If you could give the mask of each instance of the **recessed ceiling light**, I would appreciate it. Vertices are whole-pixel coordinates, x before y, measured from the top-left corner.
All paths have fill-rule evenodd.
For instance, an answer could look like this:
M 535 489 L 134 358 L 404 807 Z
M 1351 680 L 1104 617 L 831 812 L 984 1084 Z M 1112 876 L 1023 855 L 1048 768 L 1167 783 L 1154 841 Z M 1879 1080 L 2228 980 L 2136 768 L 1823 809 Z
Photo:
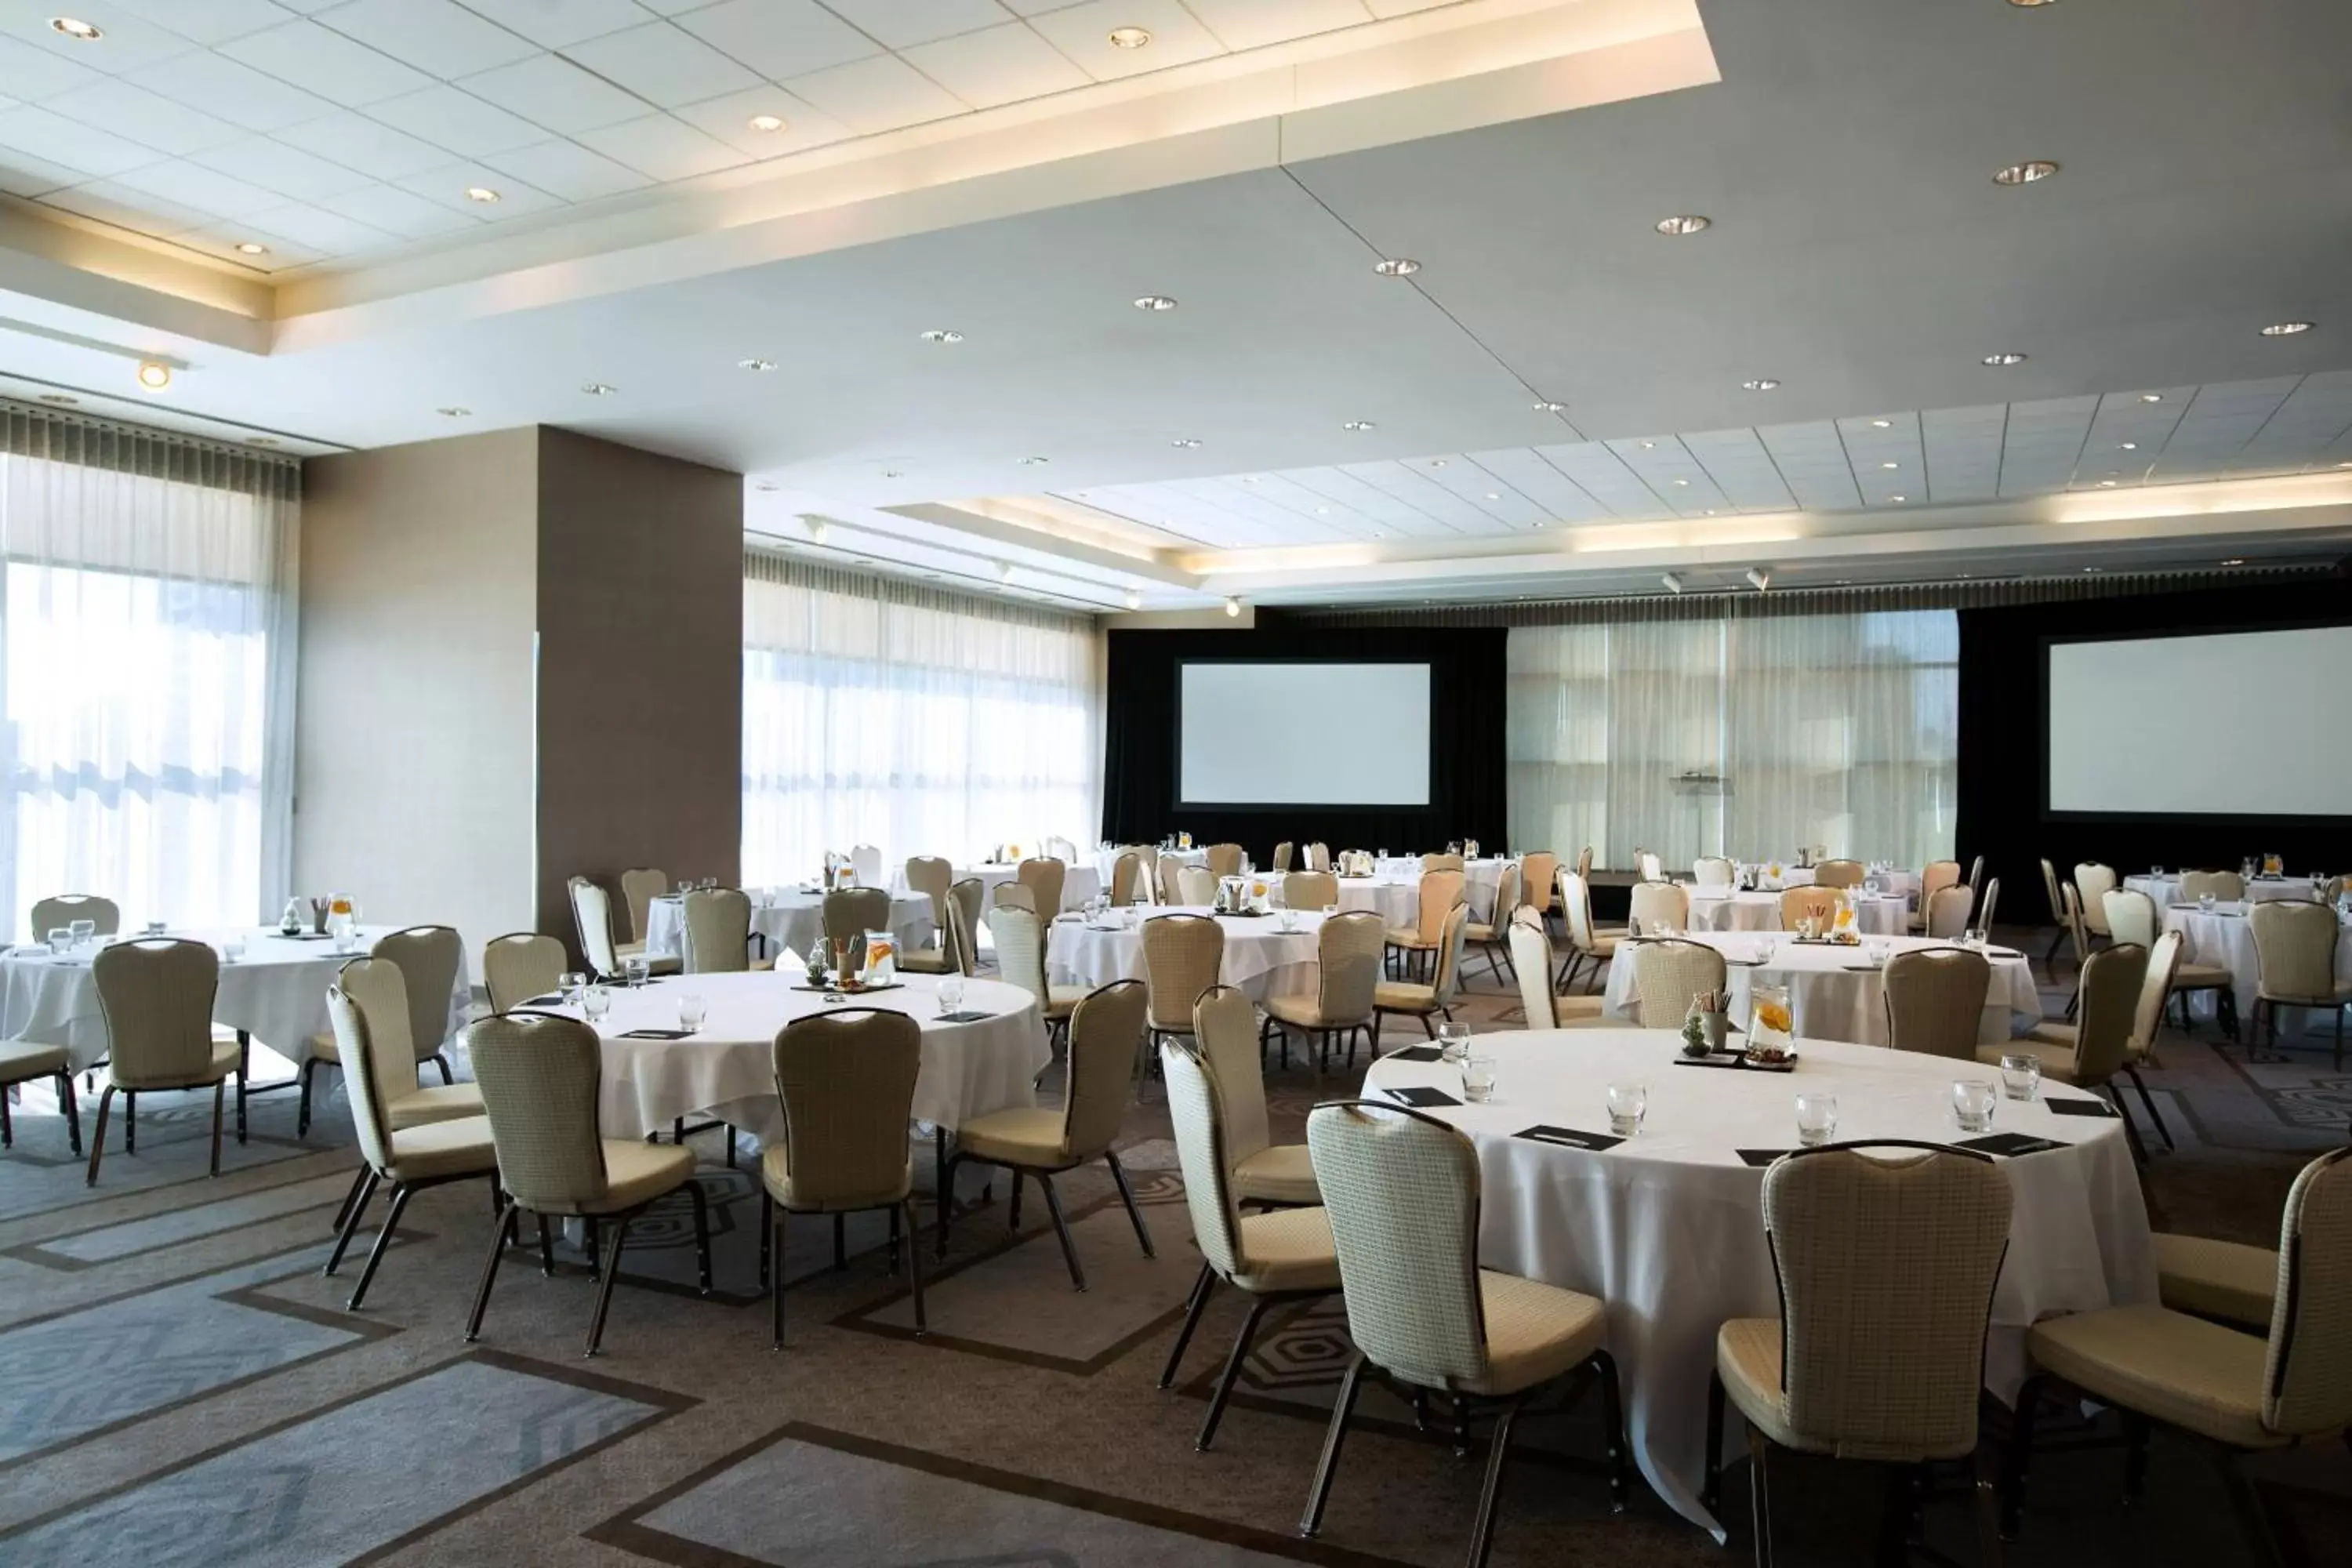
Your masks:
M 160 362 L 149 361 L 139 364 L 136 374 L 137 381 L 142 387 L 152 391 L 160 391 L 169 386 L 173 378 L 172 367 Z
M 258 447 L 275 447 L 280 444 L 277 438 L 264 436 L 257 436 L 247 438 L 247 444 Z
M 755 483 L 755 489 L 763 492 L 774 492 L 780 488 L 774 481 L 761 480 Z
M 1239 598 L 1228 596 L 1224 602 L 1224 613 L 1229 617 L 1239 617 L 1242 609 Z
M 1370 431 L 1377 427 L 1373 422 L 1366 420 L 1351 420 L 1345 422 L 1343 428 L 1351 432 L 1361 432 Z
M 1684 581 L 1675 574 L 1670 572 L 1662 574 L 1661 582 L 1671 593 L 1681 594 L 1684 590 Z
M 1530 405 L 1534 411 L 1553 414 L 1564 412 L 1566 404 L 1551 401 L 1540 401 Z
M 1000 563 L 998 573 L 1001 581 L 1011 582 L 1014 574 L 1015 568 L 1013 563 L 1009 562 Z
M 1129 610 L 1132 611 L 1140 609 L 1142 602 L 1142 595 L 1138 589 L 1129 589 L 1124 595 L 1124 603 Z
M 1378 276 L 1388 278 L 1410 277 L 1421 270 L 1421 265 L 1417 260 L 1408 258 L 1385 258 L 1375 264 L 1373 269 Z
M 920 332 L 921 341 L 928 343 L 940 344 L 953 344 L 964 342 L 964 335 L 956 330 L 930 329 Z
M 2025 362 L 2029 356 L 2021 353 L 2012 352 L 1999 352 L 1983 356 L 1981 362 L 1984 365 L 1995 367 L 2012 366 Z
M 238 242 L 235 247 L 239 253 L 249 256 L 261 256 L 268 253 L 268 247 L 265 245 L 253 241 Z
M 1046 458 L 1040 456 L 1025 456 L 1017 460 L 1023 466 L 1043 466 L 1050 460 Z
M 55 405 L 70 406 L 79 405 L 79 399 L 68 395 L 51 393 L 40 395 L 40 401 Z
M 1675 486 L 1681 487 L 1687 487 L 1690 482 L 1687 479 L 1678 478 L 1672 481 Z
M 1441 458 L 1431 459 L 1429 466 L 1434 468 L 1440 468 L 1448 466 L 1449 459 Z
M 1685 236 L 1703 231 L 1711 226 L 1711 219 L 1702 215 L 1677 215 L 1658 221 L 1654 226 L 1658 233 L 1671 237 Z
M 1896 470 L 1900 466 L 1897 461 L 1882 461 L 1880 467 L 1885 470 Z
M 1652 440 L 1643 440 L 1638 443 L 1641 449 L 1647 450 L 1654 449 L 1656 443 Z
M 1149 29 L 1135 26 L 1124 26 L 1112 29 L 1108 35 L 1108 41 L 1115 47 L 1124 50 L 1137 50 L 1148 47 L 1153 40 L 1153 36 Z
M 1178 305 L 1178 300 L 1171 297 L 1161 295 L 1147 295 L 1136 299 L 1133 302 L 1137 309 L 1150 312 L 1161 312 L 1174 310 Z
M 2220 563 L 2221 566 L 2229 567 L 2242 566 L 2247 563 L 2244 558 L 2224 558 Z
M 583 393 L 593 396 L 603 397 L 614 395 L 618 389 L 614 384 L 598 382 L 583 383 L 581 389 Z
M 897 479 L 904 477 L 904 470 L 890 469 L 881 471 L 881 477 L 887 479 Z
M 2011 186 L 2041 182 L 2055 174 L 2061 167 L 2056 162 L 2046 160 L 2032 160 L 2000 169 L 1993 177 L 1994 184 Z
M 1173 447 L 1187 449 L 1199 447 L 1202 443 L 1197 438 L 1175 438 L 1170 443 Z
M 455 405 L 438 407 L 436 411 L 441 416 L 452 418 L 460 418 L 471 416 L 472 412 L 469 408 Z
M 1891 427 L 1892 421 L 1883 418 L 1876 418 L 1870 421 L 1871 427 L 1884 429 Z
M 2007 0 L 2011 5 L 2020 8 L 2038 8 L 2054 4 L 2056 0 Z
M 467 188 L 464 194 L 468 200 L 475 203 L 487 205 L 499 203 L 502 198 L 499 192 L 492 188 L 477 185 Z
M 1901 494 L 1895 494 L 1887 497 L 1889 503 L 1899 504 L 1907 501 L 1907 496 Z
M 2163 395 L 2157 393 L 2144 393 L 2139 395 L 2139 401 L 2144 404 L 2158 404 L 2163 402 Z
M 2313 323 L 2306 321 L 2289 321 L 2266 325 L 2261 329 L 2261 334 L 2269 337 L 2280 337 L 2300 334 L 2311 331 Z
M 2100 488 L 2116 488 L 2119 481 L 2114 479 L 2103 479 L 2097 482 Z
M 1754 392 L 1767 392 L 1778 389 L 1781 383 L 1776 378 L 1753 378 L 1745 381 L 1741 384 L 1744 390 Z
M 2118 450 L 2131 451 L 2137 449 L 2137 442 L 2126 441 L 2118 444 Z
M 788 121 L 774 114 L 763 113 L 751 117 L 747 123 L 751 130 L 763 133 L 773 133 L 786 129 Z
M 49 18 L 49 26 L 57 32 L 80 41 L 96 41 L 103 37 L 102 29 L 80 18 L 60 16 Z
M 755 372 L 771 372 L 777 368 L 776 362 L 763 358 L 752 357 L 738 361 L 739 368 Z
M 2086 565 L 2081 569 L 2085 574 L 2096 574 L 2102 571 L 2102 568 L 2095 565 Z
M 1486 500 L 1498 500 L 1502 499 L 1501 492 L 1484 492 Z

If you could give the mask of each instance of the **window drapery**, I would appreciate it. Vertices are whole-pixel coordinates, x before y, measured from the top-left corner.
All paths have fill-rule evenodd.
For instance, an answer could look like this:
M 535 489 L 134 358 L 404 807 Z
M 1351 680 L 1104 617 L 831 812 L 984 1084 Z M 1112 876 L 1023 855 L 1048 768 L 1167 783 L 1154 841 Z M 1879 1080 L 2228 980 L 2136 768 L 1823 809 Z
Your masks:
M 272 912 L 288 878 L 291 805 L 291 731 L 299 468 L 295 463 L 156 431 L 0 405 L 0 688 L 5 690 L 0 766 L 8 799 L 0 815 L 0 879 L 17 941 L 42 937 L 24 928 L 32 902 L 58 892 L 99 893 L 118 902 L 127 927 L 155 918 L 181 927 L 249 924 Z
M 1002 841 L 1029 845 L 1050 834 L 1088 844 L 1098 815 L 1102 688 L 1100 636 L 1091 620 L 751 552 L 745 565 L 742 879 L 751 886 L 795 882 L 814 873 L 825 850 L 874 843 L 892 868 L 918 853 L 963 861 Z

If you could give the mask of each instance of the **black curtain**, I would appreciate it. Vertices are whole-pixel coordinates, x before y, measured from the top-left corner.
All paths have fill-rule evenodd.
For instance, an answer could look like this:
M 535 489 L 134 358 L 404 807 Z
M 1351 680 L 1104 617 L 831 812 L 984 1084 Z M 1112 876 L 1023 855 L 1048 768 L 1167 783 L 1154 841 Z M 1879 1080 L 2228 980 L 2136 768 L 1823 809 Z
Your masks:
M 1967 610 L 1959 612 L 1958 853 L 1964 866 L 1979 853 L 2004 884 L 2002 908 L 2012 919 L 2048 920 L 2037 858 L 2049 858 L 2063 881 L 2078 861 L 2101 861 L 2126 875 L 2154 866 L 2236 868 L 2248 855 L 2278 852 L 2291 873 L 2352 871 L 2352 780 L 2345 780 L 2345 815 L 2318 817 L 2051 818 L 2042 809 L 2047 723 L 2042 666 L 2042 640 L 2052 637 L 2248 631 L 2301 623 L 2352 622 L 2352 583 L 2340 574 L 2321 581 Z M 2140 721 L 2163 728 L 2183 752 L 2207 744 L 2197 711 L 2147 712 Z M 2281 752 L 2291 752 L 2299 737 L 2290 731 L 2274 737 Z
M 1278 840 L 1411 853 L 1442 849 L 1448 841 L 1472 837 L 1498 850 L 1506 843 L 1506 630 L 1499 628 L 1391 630 L 1263 626 L 1250 631 L 1109 631 L 1108 637 L 1103 837 L 1114 842 L 1156 843 L 1166 834 L 1187 830 L 1197 843 L 1238 842 L 1263 866 Z M 1271 811 L 1178 812 L 1179 667 L 1188 658 L 1393 661 L 1402 652 L 1432 665 L 1432 791 L 1428 807 L 1312 807 Z M 1301 714 L 1299 722 L 1318 727 L 1339 755 L 1384 743 L 1380 714 Z

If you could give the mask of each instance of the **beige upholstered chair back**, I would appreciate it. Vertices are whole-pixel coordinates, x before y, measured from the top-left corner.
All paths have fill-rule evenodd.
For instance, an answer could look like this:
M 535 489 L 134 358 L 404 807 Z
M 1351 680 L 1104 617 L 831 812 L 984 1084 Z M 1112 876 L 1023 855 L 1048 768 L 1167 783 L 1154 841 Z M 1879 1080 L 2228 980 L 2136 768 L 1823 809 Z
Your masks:
M 599 974 L 609 975 L 619 973 L 620 965 L 614 944 L 609 896 L 603 888 L 585 877 L 574 876 L 567 882 L 581 948 L 589 965 Z
M 2247 917 L 2257 955 L 2260 994 L 2263 998 L 2290 1001 L 2308 998 L 2322 1005 L 2332 1005 L 2336 994 L 2335 963 L 2338 928 L 2336 916 L 2328 906 L 2299 901 L 2273 900 L 2253 904 Z
M 982 883 L 977 878 L 967 878 L 951 885 L 946 901 L 949 939 L 952 944 L 952 960 L 964 976 L 974 975 L 977 965 L 977 936 L 982 907 Z
M 1137 902 L 1136 892 L 1142 872 L 1142 861 L 1139 852 L 1125 849 L 1117 856 L 1113 865 L 1108 897 L 1113 905 L 1123 906 Z
M 824 893 L 822 912 L 824 934 L 829 940 L 843 941 L 873 931 L 890 930 L 891 900 L 887 889 L 867 885 L 858 888 L 832 889 Z
M 1037 911 L 1042 918 L 1050 919 L 1061 910 L 1066 873 L 1066 864 L 1058 858 L 1031 858 L 1020 863 L 1016 875 L 1020 883 L 1031 889 L 1035 899 Z
M 1517 862 L 1507 861 L 1498 870 L 1493 904 L 1485 923 L 1497 929 L 1507 922 L 1510 915 L 1523 901 L 1521 895 L 1521 869 Z
M 1064 1156 L 1075 1162 L 1093 1157 L 1108 1149 L 1117 1136 L 1131 1094 L 1146 1020 L 1147 987 L 1137 981 L 1118 981 L 1099 988 L 1078 1002 L 1069 1021 L 1067 1089 L 1064 1115 Z
M 1900 952 L 1888 959 L 1882 976 L 1890 1046 L 1899 1050 L 1974 1062 L 1983 1010 L 1990 984 L 1990 964 L 1981 953 L 1960 948 L 1939 948 Z
M 856 844 L 849 852 L 852 869 L 860 885 L 878 888 L 882 882 L 882 855 L 878 847 L 868 844 Z
M 2063 927 L 2067 922 L 2066 909 L 2053 865 L 2046 857 L 2041 858 L 2039 863 L 2045 888 L 2045 893 L 2053 923 Z M 1923 905 L 1927 894 L 1923 886 Z
M 2352 1421 L 2352 1151 L 2339 1150 L 2316 1159 L 2300 1173 L 2288 1196 L 2282 1220 L 2279 1274 L 2269 1334 L 2264 1378 L 2263 1423 L 2274 1431 L 2297 1436 L 2330 1432 Z
M 1958 940 L 1967 930 L 1973 897 L 1967 887 L 1956 883 L 1927 896 L 1924 906 L 1927 935 L 1941 940 Z
M 1338 900 L 1338 880 L 1331 873 L 1325 871 L 1295 871 L 1287 874 L 1283 880 L 1284 898 L 1286 907 L 1296 910 L 1319 910 L 1336 903 Z
M 1423 940 L 1433 940 L 1441 934 L 1449 912 L 1464 902 L 1465 876 L 1459 869 L 1441 869 L 1424 872 L 1419 883 L 1416 930 Z
M 1654 881 L 1664 879 L 1663 858 L 1656 852 L 1637 848 L 1635 854 L 1637 879 L 1643 881 Z
M 1215 876 L 1239 875 L 1242 871 L 1244 854 L 1242 846 L 1233 843 L 1219 843 L 1207 847 L 1205 867 Z
M 1477 1273 L 1480 1174 L 1476 1152 L 1465 1134 L 1435 1120 L 1396 1108 L 1343 1101 L 1317 1107 L 1307 1121 L 1311 1162 L 1332 1229 L 1351 1340 L 1370 1362 L 1412 1383 L 1440 1388 L 1482 1380 L 1487 1369 L 1486 1342 Z
M 1552 950 L 1539 914 L 1529 906 L 1514 914 L 1507 933 L 1512 963 L 1522 997 L 1528 1029 L 1548 1029 L 1559 1026 L 1551 983 L 1554 968 Z
M 667 891 L 668 880 L 666 872 L 656 868 L 640 868 L 622 871 L 619 880 L 620 889 L 628 912 L 632 942 L 642 943 L 648 938 L 650 900 Z
M 1327 844 L 1318 841 L 1306 846 L 1304 855 L 1304 865 L 1307 869 L 1319 871 L 1329 871 L 1333 866 L 1331 853 Z
M 1589 886 L 1594 859 L 1594 847 L 1589 844 L 1580 849 L 1575 868 L 1579 876 L 1584 879 Z
M 1833 858 L 1820 862 L 1815 868 L 1815 886 L 1850 889 L 1861 886 L 1866 874 L 1861 861 L 1848 858 Z
M 1215 1079 L 1221 1104 L 1221 1121 L 1224 1171 L 1267 1148 L 1271 1142 L 1270 1121 L 1265 1090 L 1255 1008 L 1245 994 L 1233 987 L 1216 985 L 1202 994 L 1193 1011 L 1193 1043 Z
M 1919 889 L 1920 908 L 1924 910 L 1929 899 L 1939 889 L 1958 885 L 1962 870 L 1957 860 L 1948 859 L 1930 862 L 1922 871 Z M 2052 909 L 2057 909 L 2054 898 Z M 2046 869 L 2049 863 L 2045 860 L 2043 864 Z
M 772 1045 L 772 1071 L 785 1121 L 784 1158 L 794 1207 L 817 1207 L 898 1193 L 906 1185 L 911 1102 L 921 1058 L 920 1026 L 907 1014 L 877 1009 L 845 1009 L 798 1019 L 779 1032 Z
M 1242 1230 L 1228 1176 L 1233 1163 L 1245 1156 L 1234 1152 L 1223 1093 L 1227 1075 L 1205 1046 L 1210 1030 L 1204 1022 L 1196 1037 L 1201 1046 L 1177 1040 L 1163 1042 L 1160 1049 L 1170 1118 L 1195 1240 L 1208 1267 L 1227 1279 L 1243 1269 Z
M 1003 981 L 1030 990 L 1043 1016 L 1051 1001 L 1046 975 L 1043 921 L 1033 910 L 1001 907 L 990 911 L 987 918 L 996 953 L 999 972 Z
M 2084 921 L 2090 931 L 2096 935 L 2107 935 L 2103 896 L 2118 884 L 2113 868 L 2102 863 L 2086 862 L 2076 865 L 2074 874 Z
M 482 960 L 485 984 L 493 1011 L 509 1012 L 531 998 L 555 990 L 569 962 L 561 942 L 553 937 L 533 932 L 518 932 L 495 938 L 484 946 Z
M 1714 856 L 1702 856 L 1693 862 L 1693 878 L 1696 885 L 1702 888 L 1718 888 L 1730 886 L 1736 879 L 1736 868 L 1732 861 L 1725 858 Z
M 1570 946 L 1580 951 L 1591 951 L 1595 944 L 1596 935 L 1587 880 L 1580 873 L 1562 868 L 1557 877 L 1563 916 L 1567 923 Z
M 910 892 L 924 894 L 932 900 L 934 924 L 943 931 L 947 928 L 946 898 L 954 879 L 952 863 L 944 857 L 915 856 L 907 860 L 904 872 L 906 885 Z
M 102 948 L 90 965 L 106 1028 L 111 1082 L 121 1089 L 174 1088 L 209 1079 L 212 1057 L 211 1027 L 218 970 L 218 954 L 206 943 L 183 940 L 142 940 Z
M 396 962 L 382 958 L 356 958 L 343 965 L 328 989 L 329 1016 L 348 1084 L 347 1095 L 359 1143 L 371 1166 L 380 1171 L 392 1166 L 390 1101 L 415 1091 L 416 1064 L 411 1051 L 406 981 Z
M 692 890 L 683 895 L 683 970 L 689 973 L 741 972 L 748 969 L 751 905 L 748 896 L 738 889 Z M 827 895 L 828 913 L 832 899 Z
M 1727 965 L 1722 952 L 1708 944 L 1684 940 L 1651 941 L 1635 943 L 1633 956 L 1637 1024 L 1643 1028 L 1678 1028 L 1691 1009 L 1695 995 L 1700 993 L 1722 994 L 1726 991 Z
M 1837 890 L 1818 886 L 1790 888 L 1781 893 L 1780 900 L 1780 922 L 1783 930 L 1795 930 L 1800 920 L 1811 917 L 1827 921 L 1833 918 L 1839 902 Z
M 1464 871 L 1465 868 L 1465 858 L 1459 854 L 1440 852 L 1424 854 L 1421 858 L 1421 866 L 1424 874 L 1434 871 Z
M 2164 931 L 2147 944 L 2147 960 L 2135 1012 L 2130 1053 L 2137 1057 L 2151 1051 L 2162 1025 L 2164 1011 L 2182 955 L 2184 938 L 2179 931 Z
M 2061 885 L 2061 893 L 2066 928 L 2078 957 L 2089 952 L 2089 936 L 2084 921 L 2080 895 L 2072 881 Z
M 2160 921 L 2154 901 L 2147 894 L 2132 889 L 2110 889 L 2103 897 L 2106 926 L 2116 941 L 2147 946 L 2152 944 L 2160 927 Z
M 2119 943 L 2094 953 L 2084 964 L 2080 981 L 2075 1069 L 2077 1080 L 2086 1088 L 2103 1084 L 2126 1062 L 2131 1043 L 2149 951 L 2136 944 Z
M 2182 872 L 2179 883 L 2179 897 L 2182 902 L 2197 902 L 2202 896 L 2210 893 L 2218 901 L 2231 902 L 2242 900 L 2245 889 L 2244 879 L 2239 872 L 2226 870 L 2195 870 Z
M 1557 876 L 1559 868 L 1559 858 L 1550 851 L 1534 851 L 1522 858 L 1523 886 L 1528 904 L 1540 914 L 1548 914 L 1552 907 Z
M 562 1213 L 603 1200 L 609 1189 L 600 1135 L 601 1047 L 595 1030 L 579 1019 L 526 1011 L 478 1018 L 462 1032 L 489 1123 L 501 1186 L 526 1208 L 544 1213 Z
M 91 920 L 96 935 L 114 935 L 120 931 L 120 909 L 113 900 L 98 895 L 68 894 L 46 898 L 35 903 L 30 912 L 31 926 L 26 938 L 32 943 L 44 942 L 49 931 L 68 927 L 77 920 Z
M 1214 903 L 1219 879 L 1218 875 L 1211 867 L 1201 865 L 1179 864 L 1173 873 L 1174 889 L 1173 903 L 1188 907 L 1207 907 Z
M 1975 918 L 1976 926 L 1990 932 L 1994 921 L 2000 889 L 2000 878 L 1993 877 L 1986 882 L 1980 905 Z
M 1450 1006 L 1458 993 L 1465 931 L 1469 917 L 1467 904 L 1456 904 L 1446 916 L 1438 939 L 1437 962 L 1433 985 L 1435 1001 L 1441 1008 Z
M 439 1052 L 449 1036 L 453 998 L 463 957 L 463 941 L 455 928 L 425 924 L 389 933 L 373 943 L 370 955 L 394 963 L 406 985 L 407 1021 L 411 1028 L 415 1062 L 423 1062 Z
M 1056 835 L 1047 835 L 1040 840 L 1039 852 L 1041 856 L 1060 860 L 1066 866 L 1075 861 L 1076 855 L 1076 846 L 1068 838 Z
M 1151 1027 L 1178 1034 L 1189 1031 L 1193 1006 L 1202 994 L 1220 980 L 1224 929 L 1213 918 L 1191 914 L 1168 914 L 1147 919 L 1141 925 Z
M 1041 911 L 1034 889 L 1017 881 L 998 883 L 990 891 L 989 905 L 992 908 L 1016 908 L 1027 910 L 1034 913 Z
M 2010 1181 L 1990 1160 L 1951 1150 L 1878 1159 L 1843 1146 L 1784 1157 L 1767 1170 L 1762 1205 L 1782 1300 L 1782 1409 L 1790 1427 L 1842 1458 L 1916 1461 L 1969 1454 L 1977 1446 L 1986 1334 L 1993 1290 L 2006 1250 L 2012 1203 Z
M 1318 933 L 1318 1013 L 1328 1023 L 1338 1026 L 1368 1022 L 1372 1016 L 1385 945 L 1385 930 L 1380 915 L 1369 910 L 1334 915 L 1324 921 Z
M 1685 889 L 1673 882 L 1638 882 L 1631 890 L 1630 913 L 1633 930 L 1638 933 L 1647 933 L 1661 921 L 1670 930 L 1680 931 L 1687 927 L 1690 900 Z
M 1273 872 L 1278 875 L 1289 873 L 1293 858 L 1293 842 L 1281 840 L 1276 845 L 1270 868 Z

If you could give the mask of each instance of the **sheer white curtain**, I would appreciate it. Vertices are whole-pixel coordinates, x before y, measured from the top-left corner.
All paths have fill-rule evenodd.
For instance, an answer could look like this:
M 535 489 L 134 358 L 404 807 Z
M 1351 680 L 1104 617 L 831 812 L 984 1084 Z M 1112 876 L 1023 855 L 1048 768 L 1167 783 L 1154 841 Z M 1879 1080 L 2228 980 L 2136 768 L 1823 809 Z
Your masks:
M 183 927 L 252 923 L 272 911 L 287 879 L 291 804 L 291 726 L 299 466 L 167 434 L 0 405 L 0 680 L 6 708 L 0 758 L 8 800 L 0 816 L 0 884 L 9 890 L 8 922 L 21 941 L 32 901 L 62 891 L 102 894 L 120 904 L 127 925 L 157 918 Z
M 962 861 L 1003 840 L 1031 844 L 1050 833 L 1090 844 L 1099 823 L 1102 688 L 1100 636 L 1090 620 L 752 552 L 746 554 L 742 878 L 753 886 L 794 881 L 814 873 L 824 851 L 875 843 L 893 868 L 914 854 L 938 854 Z

